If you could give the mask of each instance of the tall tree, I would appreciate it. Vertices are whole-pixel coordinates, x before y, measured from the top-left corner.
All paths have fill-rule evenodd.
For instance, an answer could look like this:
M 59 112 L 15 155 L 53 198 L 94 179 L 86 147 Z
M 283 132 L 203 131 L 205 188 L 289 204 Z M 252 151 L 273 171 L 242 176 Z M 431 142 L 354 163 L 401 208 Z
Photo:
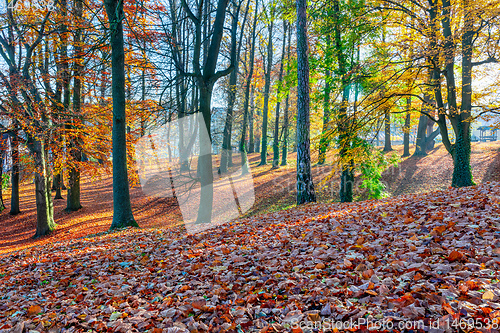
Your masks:
M 182 0 L 183 7 L 188 17 L 193 24 L 195 29 L 195 34 L 193 64 L 194 73 L 189 74 L 183 73 L 183 74 L 195 77 L 200 94 L 199 99 L 199 108 L 201 115 L 199 118 L 200 124 L 200 155 L 198 161 L 198 174 L 200 175 L 201 191 L 201 196 L 196 223 L 210 223 L 212 219 L 213 193 L 213 176 L 211 146 L 211 106 L 213 88 L 218 79 L 229 74 L 234 68 L 234 63 L 224 70 L 217 71 L 217 61 L 223 36 L 226 10 L 229 0 L 218 0 L 215 18 L 211 28 L 212 34 L 207 48 L 205 53 L 206 57 L 202 68 L 200 64 L 202 40 L 201 35 L 203 23 L 201 9 L 196 15 L 191 10 L 186 0 Z M 203 134 L 202 127 L 206 127 L 206 132 L 210 136 L 210 140 L 207 141 Z
M 348 106 L 350 91 L 349 86 L 350 80 L 348 70 L 348 63 L 344 51 L 344 47 L 342 37 L 340 0 L 333 0 L 332 10 L 334 41 L 334 51 L 338 66 L 338 73 L 341 83 L 341 103 L 338 111 L 337 122 L 340 150 L 341 175 L 340 198 L 340 202 L 352 202 L 353 198 L 354 166 L 354 161 L 351 153 L 352 145 L 352 121 L 348 114 Z
M 389 152 L 393 150 L 392 148 L 391 137 L 391 113 L 389 109 L 386 109 L 384 112 L 384 152 Z
M 268 128 L 269 108 L 269 104 L 271 81 L 271 74 L 273 66 L 273 39 L 274 17 L 275 8 L 273 2 L 269 11 L 268 21 L 268 32 L 267 55 L 267 62 L 266 60 L 267 67 L 265 71 L 264 103 L 263 108 L 262 136 L 261 143 L 261 161 L 259 165 L 267 165 L 267 151 L 268 137 L 267 132 Z
M 244 116 L 241 136 L 240 143 L 241 161 L 243 169 L 243 172 L 247 172 L 249 170 L 245 167 L 247 162 L 247 152 L 246 141 L 247 123 L 250 118 L 250 136 L 249 149 L 252 153 L 254 150 L 253 133 L 253 107 L 252 110 L 252 114 L 249 116 L 249 101 L 251 97 L 253 101 L 253 86 L 252 89 L 252 96 L 250 96 L 252 81 L 254 70 L 255 46 L 257 33 L 256 31 L 258 16 L 259 0 L 256 0 L 255 5 L 254 17 L 252 26 L 251 35 L 250 49 L 248 61 L 249 65 L 248 73 L 246 78 L 243 110 Z
M 321 165 L 325 164 L 326 158 L 326 154 L 329 144 L 331 134 L 331 112 L 330 108 L 331 80 L 331 74 L 330 67 L 328 61 L 329 55 L 327 55 L 327 67 L 325 71 L 324 86 L 323 113 L 323 123 L 322 134 L 320 139 L 319 150 L 318 164 Z M 326 34 L 326 51 L 328 52 L 330 48 L 331 39 L 330 34 Z
M 254 117 L 255 113 L 255 86 L 252 85 L 250 95 L 249 97 L 251 102 L 250 103 L 249 130 L 248 152 L 249 153 L 253 153 L 257 151 L 258 152 L 258 141 L 256 145 L 254 130 L 255 132 L 255 121 Z M 257 146 L 257 150 L 256 149 Z
M 74 0 L 74 18 L 77 28 L 74 32 L 74 46 L 73 44 L 75 62 L 74 67 L 73 102 L 73 113 L 71 121 L 73 122 L 81 116 L 82 105 L 82 81 L 83 67 L 82 32 L 83 0 Z M 80 190 L 80 179 L 81 175 L 79 163 L 82 157 L 80 146 L 79 138 L 74 136 L 69 136 L 68 149 L 72 161 L 69 167 L 69 172 L 66 211 L 75 211 L 81 209 Z M 69 123 L 68 128 L 76 128 Z
M 242 1 L 233 0 L 233 6 L 231 30 L 231 48 L 230 53 L 231 63 L 234 64 L 234 69 L 231 73 L 229 79 L 228 104 L 223 136 L 222 152 L 220 170 L 223 174 L 228 171 L 228 167 L 232 166 L 232 150 L 231 146 L 232 130 L 234 107 L 236 100 L 236 95 L 241 49 L 242 42 L 250 1 L 247 1 L 247 7 L 245 11 L 239 38 L 238 38 L 238 31 L 239 15 Z
M 288 151 L 289 124 L 289 104 L 290 92 L 287 88 L 285 103 L 284 111 L 283 134 L 282 158 L 281 165 L 285 166 L 287 165 Z M 286 76 L 289 77 L 291 68 L 290 64 L 291 44 L 291 37 L 292 33 L 291 32 L 288 34 L 287 59 L 287 69 Z M 286 25 L 291 25 L 287 20 Z
M 284 60 L 286 47 L 287 29 L 286 20 L 283 23 L 283 31 L 282 50 L 278 80 L 277 99 L 277 104 L 275 110 L 275 124 L 273 142 L 273 168 L 279 168 L 280 159 L 279 146 L 280 137 L 279 130 L 280 110 L 282 94 L 283 89 L 281 88 L 283 84 Z
M 298 80 L 297 103 L 297 204 L 302 204 L 310 202 L 315 202 L 316 198 L 311 170 L 310 141 L 310 115 L 309 60 L 309 54 L 307 32 L 307 0 L 296 0 L 297 20 L 297 70 Z
M 39 90 L 34 77 L 34 69 L 36 65 L 35 55 L 40 49 L 43 44 L 43 39 L 48 29 L 49 19 L 54 11 L 48 10 L 31 12 L 30 21 L 27 25 L 25 13 L 19 12 L 14 13 L 9 5 L 2 26 L 3 31 L 0 41 L 1 48 L 0 55 L 8 68 L 8 78 L 5 74 L 0 73 L 1 82 L 8 94 L 8 103 L 10 111 L 0 107 L 4 113 L 11 116 L 26 135 L 26 145 L 34 160 L 35 176 L 35 198 L 37 210 L 37 220 L 35 238 L 46 235 L 56 228 L 53 216 L 53 208 L 51 192 L 51 174 L 49 164 L 49 144 L 51 140 L 51 134 L 54 129 L 49 119 L 50 114 L 47 109 L 42 95 Z
M 116 229 L 130 226 L 139 227 L 133 216 L 131 206 L 127 165 L 126 123 L 126 112 L 125 108 L 126 104 L 125 87 L 125 59 L 123 29 L 123 22 L 125 18 L 123 8 L 123 1 L 119 0 L 104 0 L 104 2 L 109 22 L 112 66 L 112 87 L 113 109 L 113 125 L 112 136 L 113 152 L 112 156 L 113 164 L 113 217 L 111 229 Z
M 402 157 L 406 157 L 410 156 L 410 133 L 411 129 L 410 125 L 411 119 L 411 97 L 407 97 L 406 102 L 406 110 L 405 121 L 403 129 L 404 135 L 403 143 L 404 147 L 404 151 Z

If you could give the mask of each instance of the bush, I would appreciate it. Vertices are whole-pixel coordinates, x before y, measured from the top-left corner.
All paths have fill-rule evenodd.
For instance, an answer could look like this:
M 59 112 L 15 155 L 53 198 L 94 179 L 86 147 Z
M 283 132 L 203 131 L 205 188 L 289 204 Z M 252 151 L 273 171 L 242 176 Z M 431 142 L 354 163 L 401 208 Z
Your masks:
M 362 144 L 365 157 L 362 160 L 360 164 L 360 168 L 362 183 L 360 187 L 367 191 L 369 199 L 379 199 L 388 197 L 389 193 L 386 190 L 386 186 L 381 180 L 383 172 L 390 166 L 397 166 L 400 160 L 399 156 L 395 152 L 388 157 L 368 143 L 364 139 Z
M 9 187 L 10 183 L 10 174 L 4 173 L 2 175 L 2 190 L 6 190 Z

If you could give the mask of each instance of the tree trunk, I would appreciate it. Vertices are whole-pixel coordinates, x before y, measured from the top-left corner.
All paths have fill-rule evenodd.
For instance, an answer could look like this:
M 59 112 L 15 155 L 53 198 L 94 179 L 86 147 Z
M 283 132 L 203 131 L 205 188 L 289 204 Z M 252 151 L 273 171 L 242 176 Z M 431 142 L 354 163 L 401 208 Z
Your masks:
M 211 136 L 211 104 L 212 92 L 211 87 L 200 87 L 200 110 L 201 114 L 199 117 L 199 136 L 200 152 L 198 162 L 198 174 L 200 178 L 201 187 L 200 202 L 196 223 L 211 223 L 212 216 L 213 196 L 213 176 L 212 163 L 211 140 L 206 140 L 203 129 L 204 126 L 209 136 Z
M 432 98 L 428 93 L 424 93 L 423 97 L 424 101 L 421 107 L 422 112 L 419 118 L 418 129 L 417 127 L 416 147 L 413 156 L 426 156 L 427 154 L 426 150 L 427 146 L 427 130 L 429 119 L 426 114 L 430 114 L 432 110 Z
M 347 113 L 347 105 L 349 98 L 349 89 L 344 81 L 344 91 L 342 99 L 342 104 L 339 110 L 338 124 L 339 128 L 339 139 L 341 148 L 339 153 L 341 161 L 341 171 L 342 169 L 341 177 L 340 192 L 339 194 L 341 202 L 352 202 L 353 200 L 354 167 L 354 161 L 350 153 L 351 148 L 350 124 Z
M 339 0 L 334 0 L 333 5 L 334 12 L 333 12 L 335 39 L 335 52 L 338 64 L 338 69 L 342 79 L 341 83 L 342 95 L 342 100 L 339 109 L 337 122 L 340 146 L 340 150 L 341 178 L 340 192 L 339 194 L 341 202 L 352 202 L 353 198 L 354 165 L 354 161 L 350 152 L 352 148 L 351 127 L 347 112 L 347 108 L 349 100 L 349 86 L 347 78 L 347 63 L 343 49 L 340 22 L 340 7 Z
M 211 144 L 211 109 L 212 89 L 218 78 L 223 76 L 228 71 L 220 72 L 216 72 L 217 62 L 223 35 L 225 17 L 228 0 L 219 0 L 217 6 L 215 19 L 212 28 L 212 35 L 204 63 L 203 72 L 200 65 L 201 35 L 202 22 L 201 17 L 196 17 L 189 8 L 187 2 L 183 1 L 182 4 L 189 17 L 195 26 L 196 32 L 194 47 L 193 66 L 196 73 L 196 78 L 200 96 L 199 99 L 199 109 L 201 114 L 198 118 L 199 124 L 200 153 L 199 155 L 197 172 L 200 178 L 201 188 L 201 194 L 196 223 L 211 223 L 213 200 L 213 178 Z M 209 140 L 205 139 L 208 134 Z
M 16 215 L 20 213 L 19 196 L 19 188 L 20 172 L 19 149 L 19 144 L 17 136 L 17 133 L 13 135 L 11 143 L 12 147 L 12 163 L 11 184 L 12 188 L 11 192 L 11 202 L 10 215 Z
M 119 0 L 104 0 L 109 21 L 111 33 L 110 41 L 112 54 L 112 81 L 113 115 L 112 144 L 113 148 L 113 217 L 111 229 L 116 229 L 131 226 L 138 227 L 132 213 L 129 189 L 129 184 L 127 168 L 126 122 L 126 116 L 125 107 L 126 103 L 125 90 L 124 46 L 123 31 L 123 21 L 124 17 L 123 6 L 123 2 Z
M 323 113 L 324 111 L 323 118 L 323 122 L 322 135 L 320 141 L 319 147 L 319 151 L 318 164 L 321 165 L 325 164 L 326 158 L 326 154 L 329 144 L 329 137 L 332 133 L 328 133 L 330 129 L 330 125 L 329 124 L 331 120 L 330 117 L 330 84 L 329 80 L 330 74 L 330 70 L 327 70 L 325 74 L 325 85 L 324 94 Z
M 250 120 L 250 142 L 249 144 L 250 148 L 250 152 L 254 152 L 253 141 L 254 140 L 253 133 L 253 97 L 254 89 L 251 83 L 253 75 L 254 69 L 255 48 L 256 36 L 256 30 L 258 15 L 258 7 L 260 1 L 256 0 L 254 19 L 252 27 L 252 33 L 250 49 L 249 62 L 249 69 L 248 74 L 246 80 L 245 91 L 244 104 L 243 108 L 244 116 L 242 127 L 242 132 L 240 142 L 241 162 L 242 170 L 243 174 L 248 173 L 247 156 L 246 139 L 247 125 Z M 249 118 L 249 110 L 250 90 L 252 93 L 252 114 Z
M 386 109 L 384 117 L 385 131 L 384 130 L 385 135 L 385 139 L 384 152 L 388 152 L 394 150 L 392 149 L 391 138 L 391 118 L 390 111 Z
M 473 180 L 472 172 L 470 164 L 471 145 L 470 134 L 470 127 L 460 124 L 458 127 L 458 131 L 455 144 L 454 143 L 453 157 L 454 167 L 453 171 L 452 184 L 453 187 L 463 187 L 476 185 Z
M 275 112 L 275 123 L 273 143 L 273 164 L 272 168 L 279 168 L 280 159 L 279 152 L 279 130 L 280 108 L 281 104 L 280 95 L 283 89 L 278 89 L 277 94 L 277 99 L 278 99 Z M 287 30 L 286 21 L 284 21 L 283 28 L 284 32 L 283 33 L 283 37 L 282 54 L 281 58 L 279 75 L 278 79 L 280 83 L 280 87 L 282 85 L 283 77 L 283 69 L 284 71 L 283 64 L 285 55 L 286 47 L 286 42 Z
M 318 164 L 321 165 L 325 164 L 326 157 L 326 153 L 329 145 L 329 137 L 332 133 L 328 133 L 330 129 L 330 92 L 331 94 L 330 79 L 331 73 L 328 68 L 325 72 L 325 85 L 324 89 L 323 112 L 323 122 L 322 135 L 320 141 L 319 147 L 319 151 Z M 327 35 L 327 50 L 330 46 L 330 37 L 331 36 Z
M 307 0 L 296 0 L 297 12 L 297 62 L 298 84 L 297 107 L 297 204 L 302 204 L 316 201 L 314 186 L 311 170 L 310 143 L 310 106 L 309 69 L 307 27 Z
M 267 48 L 267 69 L 265 72 L 264 102 L 263 109 L 263 115 L 261 147 L 261 160 L 260 165 L 267 165 L 267 136 L 268 124 L 269 102 L 270 93 L 271 77 L 272 66 L 273 58 L 273 41 L 272 43 L 274 21 L 271 19 L 268 29 L 269 36 Z
M 244 117 L 242 127 L 242 132 L 240 142 L 241 164 L 242 170 L 242 174 L 246 174 L 249 172 L 248 163 L 248 159 L 246 145 L 246 138 L 247 126 L 249 117 L 248 106 L 248 101 L 245 101 L 244 112 Z
M 255 151 L 255 146 L 254 125 L 254 116 L 255 112 L 254 107 L 254 90 L 255 90 L 254 86 L 252 86 L 250 96 L 251 103 L 249 119 L 249 138 L 248 149 L 248 153 L 254 153 Z
M 67 36 L 68 28 L 66 24 L 63 24 L 64 37 L 62 37 L 62 46 L 61 44 L 63 62 L 62 65 L 63 90 L 63 106 L 65 114 L 69 114 L 69 111 L 71 99 L 71 92 L 70 85 L 71 77 L 68 54 L 68 38 Z M 56 194 L 55 199 L 63 199 L 61 192 L 61 189 L 64 189 L 63 178 L 62 170 L 60 170 L 56 176 L 57 180 L 56 190 Z M 63 11 L 63 17 L 66 18 L 67 16 L 67 0 L 63 0 L 61 4 Z
M 54 199 L 56 200 L 60 200 L 65 199 L 62 197 L 61 186 L 61 179 L 62 179 L 61 175 L 61 171 L 59 171 L 59 173 L 54 176 L 54 183 L 53 188 L 56 192 Z
M 141 137 L 145 135 L 146 129 L 146 113 L 147 111 L 145 107 L 146 103 L 146 83 L 145 70 L 143 67 L 141 74 L 141 104 L 140 129 L 140 133 Z M 143 49 L 144 48 L 145 50 L 146 46 L 146 41 L 144 41 Z M 144 56 L 144 60 L 146 60 L 145 55 Z
M 230 53 L 231 63 L 235 65 L 236 69 L 231 72 L 229 79 L 228 96 L 228 102 L 227 111 L 223 133 L 223 138 L 220 167 L 219 170 L 222 173 L 227 173 L 228 171 L 229 160 L 232 156 L 231 151 L 231 141 L 233 117 L 233 111 L 236 98 L 236 89 L 238 69 L 237 48 L 237 34 L 239 14 L 240 7 L 239 6 L 234 6 L 234 13 L 232 14 L 231 35 L 231 49 Z
M 285 103 L 284 113 L 283 136 L 282 159 L 281 163 L 282 167 L 287 165 L 288 149 L 289 125 L 289 99 L 290 93 L 288 90 L 287 93 Z M 287 77 L 289 77 L 290 73 L 291 39 L 291 34 L 292 36 L 291 30 L 288 36 L 287 59 Z
M 458 116 L 458 120 L 456 136 L 456 140 L 453 151 L 454 168 L 452 182 L 452 187 L 464 187 L 474 185 L 470 162 L 471 148 L 471 143 L 470 120 L 472 105 L 472 67 L 473 45 L 473 38 L 474 38 L 472 13 L 470 9 L 470 0 L 463 0 L 464 12 L 464 31 L 462 37 L 462 98 L 461 111 Z
M 55 229 L 56 225 L 53 218 L 53 206 L 51 192 L 51 184 L 50 175 L 48 171 L 48 154 L 46 145 L 43 141 L 35 140 L 32 145 L 32 151 L 34 155 L 35 169 L 35 183 L 37 215 L 37 226 L 34 238 L 37 238 L 48 234 Z
M 232 146 L 231 142 L 234 107 L 236 99 L 237 84 L 239 71 L 240 53 L 244 29 L 241 29 L 239 44 L 237 39 L 238 23 L 241 2 L 235 5 L 235 11 L 233 14 L 231 32 L 231 53 L 230 58 L 234 68 L 230 75 L 229 83 L 228 102 L 228 106 L 224 129 L 223 136 L 223 140 L 220 170 L 221 173 L 226 173 L 229 167 L 233 166 L 232 159 Z M 246 21 L 250 1 L 248 1 L 244 19 L 242 25 L 244 28 Z
M 410 156 L 410 133 L 411 129 L 410 125 L 411 117 L 410 108 L 411 110 L 411 97 L 407 97 L 407 107 L 405 120 L 404 129 L 404 151 L 402 157 L 406 157 Z
M 417 131 L 416 144 L 414 155 L 415 156 L 425 156 L 427 155 L 426 150 L 427 143 L 426 142 L 426 131 L 428 119 L 427 115 L 421 114 L 419 120 L 418 127 Z
M 73 163 L 69 170 L 68 189 L 67 194 L 66 211 L 75 211 L 82 208 L 80 198 L 81 194 L 80 179 L 81 175 L 79 163 L 82 159 L 82 156 L 78 138 L 71 137 L 69 141 L 69 148 Z M 81 115 L 81 106 L 82 102 L 81 93 L 82 88 L 81 77 L 83 69 L 82 47 L 81 49 L 82 35 L 81 30 L 75 31 L 74 52 L 76 59 L 73 92 L 73 117 L 76 118 Z M 75 0 L 75 18 L 81 18 L 83 11 L 83 0 Z

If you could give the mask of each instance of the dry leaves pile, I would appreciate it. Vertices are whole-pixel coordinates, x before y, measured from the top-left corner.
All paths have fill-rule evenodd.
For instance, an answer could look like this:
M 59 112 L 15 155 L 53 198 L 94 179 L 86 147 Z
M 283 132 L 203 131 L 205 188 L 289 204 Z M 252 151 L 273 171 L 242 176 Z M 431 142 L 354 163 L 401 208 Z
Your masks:
M 500 183 L 488 183 L 477 187 L 344 205 L 311 205 L 288 211 L 236 221 L 203 234 L 184 236 L 180 230 L 126 230 L 118 233 L 42 246 L 0 258 L 0 332 L 72 332 L 89 330 L 115 332 L 143 331 L 158 332 L 239 332 L 310 331 L 314 325 L 324 332 L 329 330 L 324 323 L 371 322 L 367 325 L 350 327 L 351 331 L 382 331 L 389 326 L 397 333 L 401 323 L 418 322 L 429 332 L 471 332 L 481 327 L 486 331 L 497 331 L 500 318 L 500 284 L 498 274 L 500 259 Z

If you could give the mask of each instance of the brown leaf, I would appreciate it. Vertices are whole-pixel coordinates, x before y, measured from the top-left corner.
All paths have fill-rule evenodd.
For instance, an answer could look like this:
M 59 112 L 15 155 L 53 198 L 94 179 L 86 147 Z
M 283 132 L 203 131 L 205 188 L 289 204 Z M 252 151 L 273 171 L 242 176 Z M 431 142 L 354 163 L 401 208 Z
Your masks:
M 364 279 L 370 279 L 374 274 L 374 273 L 373 269 L 370 269 L 363 271 L 362 276 Z
M 344 263 L 343 261 L 345 267 L 348 268 L 352 267 L 353 266 L 352 262 L 347 259 L 344 259 Z
M 463 254 L 461 252 L 454 250 L 449 254 L 449 255 L 447 259 L 449 262 L 453 262 L 461 260 L 463 258 Z
M 326 267 L 325 264 L 321 263 L 319 263 L 314 267 L 319 270 L 320 270 L 325 268 Z
M 309 321 L 313 322 L 317 322 L 321 320 L 319 313 L 309 313 L 308 316 Z
M 35 316 L 42 312 L 42 308 L 38 305 L 33 305 L 28 308 L 27 315 L 29 317 Z
M 359 264 L 355 269 L 356 271 L 360 271 L 363 272 L 367 270 L 367 266 L 363 263 Z
M 200 310 L 204 308 L 206 304 L 206 301 L 204 300 L 198 300 L 191 303 L 191 304 L 193 308 L 198 309 Z

